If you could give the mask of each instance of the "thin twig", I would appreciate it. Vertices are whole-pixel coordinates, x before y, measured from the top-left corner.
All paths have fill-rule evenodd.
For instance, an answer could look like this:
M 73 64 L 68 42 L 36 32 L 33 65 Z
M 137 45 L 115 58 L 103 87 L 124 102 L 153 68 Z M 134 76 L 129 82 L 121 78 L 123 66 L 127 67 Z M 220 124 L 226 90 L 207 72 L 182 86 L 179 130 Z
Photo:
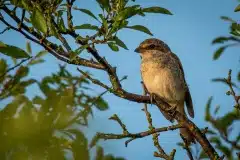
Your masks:
M 73 18 L 72 14 L 72 10 L 73 2 L 74 4 L 75 0 L 67 0 L 67 21 L 69 30 L 73 30 L 73 25 L 72 18 Z
M 226 80 L 228 81 L 226 81 L 229 86 L 231 93 L 231 94 L 233 97 L 236 103 L 236 105 L 234 107 L 240 110 L 240 101 L 239 103 L 240 99 L 240 96 L 237 96 L 235 91 L 234 91 L 233 87 L 232 83 L 233 84 L 231 80 L 231 76 L 232 70 L 230 69 L 228 74 L 228 78 Z
M 102 70 L 106 68 L 102 65 L 96 62 L 88 60 L 78 57 L 71 61 L 68 59 L 65 58 L 70 58 L 70 54 L 65 52 L 58 47 L 57 45 L 52 43 L 35 31 L 30 29 L 28 26 L 23 23 L 21 24 L 21 28 L 36 38 L 36 39 L 35 39 L 31 37 L 26 33 L 12 26 L 4 20 L 3 16 L 1 14 L 0 16 L 0 20 L 12 29 L 20 33 L 26 37 L 28 39 L 38 44 L 43 47 L 47 50 L 54 56 L 58 59 L 65 62 L 69 64 L 80 65 L 97 69 L 101 69 Z M 3 11 L 11 17 L 16 23 L 20 23 L 22 21 L 5 6 L 3 6 Z M 36 40 L 37 38 L 39 40 Z
M 21 65 L 25 62 L 32 58 L 33 57 L 29 57 L 29 58 L 24 59 L 19 62 L 19 63 L 14 66 L 9 68 L 8 70 L 7 68 L 7 71 L 3 73 L 0 77 L 1 80 L 8 72 L 9 72 L 13 70 Z
M 18 25 L 18 29 L 21 29 L 22 24 L 24 20 L 26 11 L 24 8 L 22 11 L 22 15 L 20 23 Z
M 72 50 L 66 39 L 61 35 L 63 34 L 60 34 L 60 30 L 58 26 L 54 20 L 55 19 L 51 18 L 51 21 L 53 25 L 57 30 L 57 38 L 61 41 L 63 45 L 67 50 L 70 54 L 72 51 Z
M 4 30 L 0 32 L 0 34 L 2 34 L 11 29 L 10 28 L 8 25 Z
M 97 133 L 98 138 L 101 139 L 107 140 L 112 139 L 117 139 L 132 138 L 132 140 L 138 139 L 139 138 L 143 138 L 147 136 L 151 135 L 155 133 L 164 132 L 172 130 L 174 130 L 178 129 L 182 127 L 180 124 L 175 124 L 177 125 L 174 125 L 166 127 L 157 128 L 150 130 L 145 131 L 136 133 L 119 134 L 115 134 L 109 133 L 111 134 L 101 133 Z
M 190 145 L 187 141 L 182 135 L 181 133 L 180 135 L 184 143 L 183 149 L 184 148 L 187 152 L 187 154 L 189 158 L 189 160 L 194 160 L 191 150 L 192 149 L 188 146 Z
M 159 139 L 158 138 L 159 134 L 157 133 L 153 133 L 152 136 L 152 140 L 153 138 L 154 145 L 158 150 L 158 152 L 154 152 L 154 156 L 157 157 L 163 158 L 167 160 L 173 160 L 174 158 L 175 152 L 177 151 L 174 151 L 175 149 L 172 151 L 174 152 L 173 157 L 171 157 L 168 155 L 166 153 L 163 149 L 159 143 Z M 144 103 L 144 107 L 143 111 L 145 112 L 148 122 L 150 131 L 151 130 L 155 130 L 155 128 L 152 123 L 152 120 L 150 112 L 149 113 L 147 105 L 148 104 Z M 144 95 L 148 95 L 147 94 L 144 84 L 142 82 L 142 86 L 144 94 Z
M 78 68 L 77 69 L 84 77 L 88 79 L 93 83 L 98 85 L 104 88 L 110 92 L 112 92 L 112 91 L 111 87 L 110 87 L 106 85 L 100 81 L 91 77 L 90 75 L 83 71 Z

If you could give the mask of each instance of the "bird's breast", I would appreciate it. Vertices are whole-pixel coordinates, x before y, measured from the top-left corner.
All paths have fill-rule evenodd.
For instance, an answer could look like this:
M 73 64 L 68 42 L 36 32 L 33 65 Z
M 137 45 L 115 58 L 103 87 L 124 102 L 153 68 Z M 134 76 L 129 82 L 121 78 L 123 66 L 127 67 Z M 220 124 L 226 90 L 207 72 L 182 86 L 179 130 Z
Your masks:
M 150 61 L 143 61 L 141 65 L 141 72 L 143 81 L 149 93 L 154 93 L 169 101 L 180 101 L 184 100 L 185 86 L 183 75 L 180 73 L 180 69 L 176 66 L 168 66 L 165 64 L 160 63 L 162 62 Z

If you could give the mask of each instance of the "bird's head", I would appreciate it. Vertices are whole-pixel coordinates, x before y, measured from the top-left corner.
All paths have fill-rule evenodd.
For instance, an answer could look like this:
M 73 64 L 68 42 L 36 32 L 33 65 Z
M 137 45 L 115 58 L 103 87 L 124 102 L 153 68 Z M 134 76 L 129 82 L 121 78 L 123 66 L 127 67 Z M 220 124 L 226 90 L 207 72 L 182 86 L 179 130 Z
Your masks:
M 149 38 L 151 39 L 147 39 L 145 40 L 141 43 L 140 44 L 135 50 L 135 52 L 139 53 L 144 54 L 144 52 L 146 52 L 150 51 L 155 50 L 163 52 L 167 52 L 171 51 L 167 44 L 166 44 L 162 41 L 158 39 L 154 38 Z

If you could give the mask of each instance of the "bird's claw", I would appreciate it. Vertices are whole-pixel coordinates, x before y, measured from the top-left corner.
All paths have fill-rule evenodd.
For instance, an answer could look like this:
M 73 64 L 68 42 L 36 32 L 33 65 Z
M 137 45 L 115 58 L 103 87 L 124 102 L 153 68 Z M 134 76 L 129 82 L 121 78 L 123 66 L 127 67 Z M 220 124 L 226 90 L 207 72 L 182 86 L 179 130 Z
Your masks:
M 150 103 L 152 106 L 153 103 L 154 95 L 150 93 L 149 92 L 150 99 Z
M 167 109 L 167 111 L 173 118 L 176 112 L 177 106 L 178 105 L 173 105 L 175 106 L 171 106 L 171 107 Z

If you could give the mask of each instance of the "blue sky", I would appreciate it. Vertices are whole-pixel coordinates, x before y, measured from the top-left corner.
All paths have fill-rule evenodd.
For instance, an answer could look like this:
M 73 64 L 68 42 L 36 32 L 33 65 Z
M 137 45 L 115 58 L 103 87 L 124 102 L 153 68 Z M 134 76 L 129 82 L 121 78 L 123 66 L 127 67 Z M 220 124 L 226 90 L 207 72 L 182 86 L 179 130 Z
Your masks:
M 217 46 L 211 46 L 211 41 L 218 36 L 228 35 L 228 23 L 220 20 L 220 16 L 228 16 L 238 20 L 239 14 L 232 12 L 237 5 L 237 0 L 226 0 L 196 1 L 188 0 L 178 1 L 170 0 L 166 1 L 152 0 L 139 0 L 136 2 L 145 7 L 154 6 L 160 6 L 168 9 L 175 15 L 171 16 L 156 14 L 149 14 L 145 17 L 136 17 L 130 20 L 130 24 L 140 24 L 148 27 L 154 35 L 154 37 L 158 38 L 164 41 L 170 46 L 171 50 L 179 56 L 184 68 L 187 81 L 192 95 L 196 117 L 192 120 L 200 127 L 206 127 L 204 120 L 205 105 L 210 96 L 214 96 L 214 105 L 220 104 L 222 113 L 229 111 L 234 103 L 230 97 L 226 97 L 225 94 L 227 87 L 221 84 L 211 82 L 211 78 L 221 77 L 225 77 L 231 67 L 235 80 L 236 74 L 240 67 L 238 53 L 236 48 L 228 49 L 218 61 L 213 61 L 212 56 Z M 105 112 L 96 111 L 93 118 L 90 121 L 89 128 L 85 130 L 90 139 L 97 131 L 113 133 L 121 133 L 120 127 L 114 122 L 107 120 L 112 114 L 117 113 L 122 120 L 127 126 L 130 132 L 139 132 L 147 129 L 148 125 L 144 114 L 141 110 L 143 105 L 121 99 L 107 93 L 104 97 L 109 103 L 110 109 Z M 99 53 L 104 56 L 115 66 L 117 66 L 117 70 L 119 77 L 127 75 L 128 79 L 123 82 L 123 86 L 127 91 L 142 94 L 140 70 L 140 59 L 139 55 L 133 52 L 139 43 L 150 36 L 143 33 L 126 29 L 117 34 L 125 43 L 128 46 L 129 50 L 122 49 L 117 53 L 110 50 L 107 46 L 101 45 L 97 46 Z M 116 140 L 106 141 L 101 143 L 105 148 L 106 153 L 113 153 L 114 155 L 121 156 L 131 160 L 136 159 L 142 160 L 149 159 L 155 159 L 152 154 L 155 150 L 150 136 L 146 138 L 136 140 L 130 143 L 127 149 L 124 145 L 125 140 Z M 37 79 L 56 71 L 57 67 L 60 62 L 49 54 L 46 59 L 46 63 L 39 65 L 31 69 L 31 75 Z M 169 153 L 172 148 L 176 148 L 176 144 L 179 140 L 178 131 L 171 131 L 160 134 L 160 143 Z M 19 46 L 25 49 L 26 40 L 13 32 L 8 33 L 0 36 L 0 40 L 10 44 Z M 158 127 L 169 125 L 155 106 L 149 106 L 149 110 L 152 114 L 154 124 Z M 94 0 L 79 1 L 79 5 L 84 8 L 89 9 L 97 15 L 101 12 Z M 74 12 L 77 16 L 74 20 L 75 25 L 79 25 L 83 23 L 96 23 L 94 20 L 79 12 Z M 106 74 L 95 70 L 91 70 L 97 78 L 109 84 Z M 179 148 L 177 148 L 176 159 L 185 158 L 187 154 Z M 76 70 L 76 66 L 68 65 L 69 69 L 75 74 L 79 74 Z M 96 89 L 97 93 L 101 93 L 104 90 L 94 85 L 92 87 Z M 33 44 L 33 51 L 38 52 L 41 48 Z M 70 40 L 71 46 L 76 47 L 74 41 Z M 37 94 L 33 89 L 28 93 Z M 85 34 L 90 32 L 82 31 L 81 33 Z M 0 28 L 4 28 L 1 23 Z M 87 53 L 83 53 L 88 57 Z

